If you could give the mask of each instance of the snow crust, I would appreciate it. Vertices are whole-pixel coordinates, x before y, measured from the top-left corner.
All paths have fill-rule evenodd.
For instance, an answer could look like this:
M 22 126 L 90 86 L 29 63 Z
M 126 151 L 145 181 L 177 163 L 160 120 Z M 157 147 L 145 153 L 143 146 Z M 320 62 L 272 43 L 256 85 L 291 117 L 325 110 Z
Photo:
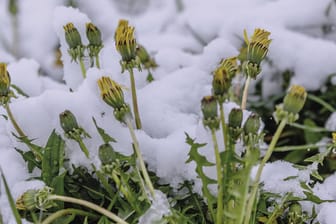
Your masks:
M 90 159 L 85 158 L 77 144 L 70 140 L 66 140 L 66 155 L 74 165 L 82 165 L 91 168 L 90 164 L 100 165 L 96 149 L 101 143 L 92 121 L 93 116 L 99 125 L 119 141 L 113 145 L 116 150 L 129 155 L 132 151 L 132 143 L 127 128 L 115 120 L 112 114 L 112 109 L 101 100 L 96 82 L 102 76 L 109 76 L 124 86 L 129 86 L 129 77 L 127 73 L 121 74 L 119 62 L 121 56 L 115 51 L 113 35 L 119 19 L 126 18 L 136 27 L 137 40 L 153 54 L 159 66 L 153 73 L 155 81 L 149 84 L 146 81 L 147 71 L 135 71 L 139 108 L 144 129 L 135 131 L 145 160 L 153 171 L 164 181 L 176 188 L 184 179 L 195 180 L 195 190 L 200 192 L 200 183 L 195 176 L 195 164 L 185 164 L 189 148 L 185 141 L 185 131 L 199 142 L 210 142 L 201 151 L 210 161 L 214 160 L 210 134 L 203 128 L 201 120 L 200 101 L 203 96 L 211 93 L 211 73 L 222 58 L 235 56 L 243 42 L 242 38 L 244 28 L 251 35 L 254 28 L 259 27 L 270 30 L 273 39 L 261 77 L 266 96 L 280 93 L 278 73 L 290 69 L 295 73 L 290 83 L 303 85 L 309 90 L 316 90 L 322 88 L 328 76 L 336 71 L 336 47 L 333 36 L 321 33 L 316 27 L 333 22 L 336 16 L 334 5 L 329 16 L 325 16 L 325 10 L 330 0 L 233 0 L 184 0 L 184 11 L 178 11 L 174 0 L 153 0 L 143 1 L 148 7 L 136 11 L 125 8 L 120 10 L 118 1 L 99 0 L 77 2 L 81 10 L 63 6 L 65 1 L 59 0 L 44 1 L 36 0 L 28 2 L 19 0 L 19 6 L 22 11 L 19 16 L 19 28 L 22 59 L 18 60 L 10 52 L 12 33 L 10 16 L 6 10 L 4 1 L 0 2 L 0 20 L 4 22 L 0 29 L 1 36 L 0 47 L 0 60 L 9 63 L 8 67 L 13 83 L 22 89 L 29 97 L 20 96 L 10 104 L 18 123 L 30 138 L 36 138 L 35 143 L 44 145 L 54 127 L 58 133 L 62 133 L 59 121 L 59 114 L 67 108 L 74 113 L 79 123 L 93 138 L 84 140 L 90 152 Z M 69 22 L 74 23 L 82 37 L 82 42 L 86 45 L 85 24 L 92 21 L 103 31 L 104 47 L 100 54 L 102 69 L 89 68 L 87 72 L 87 78 L 83 80 L 79 65 L 71 61 L 65 40 L 63 26 Z M 35 174 L 28 174 L 24 162 L 16 151 L 15 147 L 26 150 L 25 146 L 17 142 L 10 132 L 16 132 L 10 123 L 0 118 L 0 164 L 16 197 L 29 187 L 41 187 L 41 182 L 26 180 Z M 299 185 L 300 181 L 309 182 L 309 174 L 293 167 L 288 163 L 279 161 L 267 165 L 262 176 L 265 190 L 283 194 L 292 190 L 298 197 L 303 195 Z M 322 224 L 334 224 L 336 203 L 323 203 L 317 207 L 318 215 L 317 219 Z M 317 184 L 314 190 L 321 198 L 336 199 L 336 193 L 333 187 L 336 183 L 336 176 L 331 176 L 323 184 Z M 159 217 L 169 212 L 166 200 L 163 195 L 143 219 L 153 216 Z M 14 223 L 6 197 L 3 193 L 0 198 L 0 206 L 6 223 Z M 54 67 L 54 51 L 59 47 L 62 54 L 63 70 Z M 325 126 L 331 130 L 336 130 L 336 118 L 333 114 Z M 131 102 L 130 89 L 125 89 L 126 102 Z M 228 103 L 223 106 L 227 113 L 236 105 Z M 209 176 L 215 177 L 215 169 L 206 169 Z M 287 176 L 296 176 L 296 178 L 285 181 Z M 248 117 L 249 111 L 244 111 L 244 119 Z M 50 77 L 42 76 L 45 71 Z M 6 114 L 1 107 L 0 114 Z M 89 67 L 87 58 L 85 66 Z M 223 143 L 219 142 L 222 149 Z

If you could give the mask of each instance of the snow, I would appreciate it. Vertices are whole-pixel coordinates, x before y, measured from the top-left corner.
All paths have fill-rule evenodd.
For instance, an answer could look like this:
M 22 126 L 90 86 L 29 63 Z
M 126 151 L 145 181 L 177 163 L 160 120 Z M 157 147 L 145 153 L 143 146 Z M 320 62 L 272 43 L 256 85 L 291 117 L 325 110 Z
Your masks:
M 76 116 L 78 122 L 92 137 L 85 140 L 90 152 L 89 160 L 84 156 L 76 142 L 66 139 L 66 154 L 73 164 L 86 166 L 91 170 L 91 163 L 99 167 L 100 164 L 96 149 L 101 143 L 92 121 L 93 116 L 99 125 L 119 141 L 113 145 L 117 151 L 127 154 L 132 153 L 132 142 L 127 128 L 114 119 L 111 108 L 100 99 L 97 81 L 101 76 L 109 76 L 124 86 L 129 87 L 129 76 L 126 72 L 122 75 L 119 63 L 120 56 L 115 49 L 113 36 L 119 19 L 124 18 L 129 19 L 131 25 L 135 26 L 137 41 L 142 44 L 152 53 L 159 67 L 153 71 L 155 81 L 151 83 L 146 82 L 147 71 L 135 71 L 139 108 L 144 129 L 135 131 L 144 157 L 148 165 L 162 180 L 176 187 L 186 179 L 195 180 L 195 190 L 200 192 L 200 183 L 196 177 L 194 164 L 185 164 L 189 148 L 185 141 L 185 131 L 199 142 L 211 142 L 210 134 L 204 128 L 201 120 L 200 101 L 203 96 L 211 94 L 211 73 L 222 58 L 236 56 L 243 42 L 242 36 L 244 28 L 251 36 L 254 28 L 259 27 L 269 30 L 273 39 L 268 56 L 269 62 L 263 63 L 263 71 L 259 78 L 264 86 L 264 96 L 280 93 L 279 83 L 281 78 L 274 76 L 288 69 L 293 70 L 295 74 L 291 81 L 292 84 L 300 84 L 311 90 L 322 88 L 328 76 L 336 71 L 336 46 L 333 37 L 309 27 L 317 27 L 335 20 L 335 5 L 329 18 L 324 12 L 330 0 L 238 0 L 234 1 L 224 0 L 203 1 L 199 0 L 184 0 L 184 11 L 178 12 L 174 0 L 142 0 L 137 8 L 127 8 L 122 1 L 113 1 L 103 0 L 78 2 L 79 9 L 64 6 L 64 0 L 54 0 L 50 1 L 36 0 L 30 2 L 19 1 L 20 12 L 19 19 L 20 46 L 22 59 L 17 59 L 10 52 L 12 33 L 10 16 L 5 9 L 5 3 L 0 1 L 0 21 L 4 22 L 0 29 L 0 61 L 9 62 L 8 68 L 13 83 L 22 89 L 29 97 L 20 96 L 12 102 L 10 106 L 17 121 L 28 136 L 35 139 L 34 143 L 44 145 L 53 129 L 63 135 L 59 122 L 59 114 L 69 108 Z M 71 21 L 81 34 L 83 45 L 88 43 L 85 33 L 85 24 L 91 21 L 96 24 L 102 31 L 104 46 L 100 54 L 102 69 L 90 68 L 86 57 L 87 79 L 83 79 L 79 65 L 71 60 L 67 52 L 68 47 L 65 41 L 63 26 Z M 35 174 L 28 174 L 24 163 L 14 148 L 27 149 L 12 136 L 11 132 L 15 132 L 10 122 L 0 119 L 0 164 L 16 197 L 28 187 L 41 187 L 41 182 L 26 181 Z M 297 169 L 285 162 L 279 161 L 266 165 L 262 177 L 264 189 L 281 194 L 291 191 L 298 196 L 303 196 L 299 181 L 309 182 L 309 173 Z M 318 219 L 321 224 L 333 224 L 335 203 L 323 203 L 318 208 Z M 317 185 L 314 190 L 322 197 L 335 199 L 336 195 L 332 188 L 336 181 L 333 175 L 323 183 Z M 159 217 L 169 212 L 165 197 L 159 194 L 161 199 L 153 204 L 145 220 L 152 215 Z M 5 196 L 1 194 L 0 201 L 5 222 L 10 223 L 11 217 Z M 54 53 L 59 44 L 62 55 L 63 70 L 54 66 Z M 200 150 L 211 161 L 215 161 L 211 143 Z M 325 126 L 332 131 L 336 129 L 336 118 L 333 114 Z M 124 88 L 126 102 L 131 103 L 130 88 Z M 230 102 L 224 105 L 227 114 L 236 104 Z M 214 167 L 206 170 L 209 175 L 215 177 Z M 244 121 L 250 112 L 244 110 Z M 289 176 L 298 176 L 289 180 L 283 180 Z M 4 110 L 0 108 L 0 113 L 5 114 Z M 222 133 L 217 133 L 219 140 Z M 219 141 L 221 149 L 224 144 Z

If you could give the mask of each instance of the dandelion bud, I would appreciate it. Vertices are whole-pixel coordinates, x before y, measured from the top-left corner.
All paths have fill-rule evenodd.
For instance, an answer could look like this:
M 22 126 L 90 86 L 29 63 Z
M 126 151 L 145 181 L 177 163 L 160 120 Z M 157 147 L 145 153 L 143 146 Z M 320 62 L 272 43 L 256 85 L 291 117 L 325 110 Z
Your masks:
M 117 51 L 119 52 L 122 57 L 122 61 L 126 62 L 130 62 L 136 58 L 136 41 L 134 35 L 134 27 L 128 26 L 128 21 L 124 20 L 120 20 L 115 34 L 115 43 Z
M 123 122 L 126 115 L 130 115 L 130 111 L 129 106 L 125 103 L 124 98 L 123 92 L 120 85 L 108 77 L 103 77 L 98 80 L 98 84 L 101 94 L 101 96 L 105 103 L 109 105 L 114 108 L 114 114 L 117 120 Z
M 10 92 L 10 76 L 7 70 L 7 65 L 4 63 L 0 63 L 0 97 L 7 97 Z
M 116 156 L 113 148 L 110 144 L 106 143 L 108 144 L 104 144 L 99 147 L 99 158 L 102 163 L 102 165 L 112 164 L 112 163 L 115 159 Z
M 98 80 L 98 85 L 101 92 L 101 96 L 102 98 L 105 102 L 106 103 L 116 109 L 116 108 L 120 108 L 125 104 L 123 92 L 121 86 L 117 83 L 108 77 L 103 77 Z
M 243 66 L 243 70 L 245 74 L 246 74 L 252 78 L 255 79 L 257 75 L 261 72 L 260 64 L 262 61 L 266 56 L 268 52 L 269 46 L 271 42 L 271 39 L 269 39 L 270 32 L 259 28 L 254 30 L 254 32 L 250 40 L 248 38 L 246 30 L 244 32 L 244 38 L 247 46 L 246 53 L 246 60 Z
M 63 27 L 65 32 L 65 37 L 66 41 L 69 46 L 70 49 L 73 49 L 79 47 L 77 46 L 82 46 L 82 43 L 80 35 L 78 31 L 74 26 L 73 23 L 68 23 Z
M 218 98 L 222 98 L 228 91 L 231 86 L 231 83 L 232 79 L 235 75 L 238 69 L 236 59 L 236 57 L 232 57 L 234 58 L 229 58 L 222 61 L 218 68 L 213 72 L 214 76 L 213 77 L 212 88 L 213 86 L 213 94 Z
M 64 111 L 64 112 L 59 115 L 60 121 L 61 126 L 65 133 L 69 134 L 70 133 L 80 128 L 79 127 L 79 126 L 76 119 L 74 115 L 71 111 L 67 110 Z
M 37 208 L 36 203 L 36 196 L 38 192 L 38 190 L 28 190 L 18 198 L 16 202 L 16 208 L 19 210 L 33 210 Z
M 92 23 L 87 23 L 86 26 L 86 34 L 89 41 L 89 45 L 96 46 L 102 46 L 102 42 L 101 33 L 99 29 Z
M 201 102 L 201 108 L 203 115 L 203 124 L 211 129 L 217 129 L 219 128 L 218 115 L 217 106 L 217 102 L 214 96 L 204 96 Z
M 283 110 L 284 110 L 290 113 L 296 114 L 300 112 L 303 107 L 304 106 L 307 95 L 307 93 L 304 87 L 297 85 L 293 85 L 288 92 L 284 99 L 283 104 Z
M 136 49 L 136 54 L 140 60 L 141 64 L 143 65 L 145 69 L 156 68 L 157 66 L 157 65 L 153 58 L 151 58 L 149 54 L 145 48 L 142 45 L 138 45 Z
M 244 31 L 244 38 L 247 44 L 247 60 L 251 62 L 256 64 L 260 64 L 263 59 L 265 58 L 268 51 L 269 46 L 271 42 L 271 39 L 269 39 L 270 32 L 267 31 L 262 29 L 256 28 L 250 40 L 248 40 L 247 33 L 248 32 Z
M 241 126 L 243 115 L 243 113 L 241 109 L 239 108 L 233 108 L 229 114 L 229 116 L 228 123 L 229 127 L 236 128 L 240 128 Z
M 246 136 L 248 134 L 257 135 L 260 127 L 260 119 L 258 115 L 253 113 L 253 114 L 250 115 L 244 125 L 243 129 L 245 133 Z
M 56 205 L 56 203 L 50 200 L 49 201 L 49 196 L 52 194 L 53 190 L 52 188 L 46 186 L 41 189 L 37 190 L 27 190 L 16 202 L 16 208 L 20 210 L 30 210 L 37 209 L 45 211 L 47 209 L 52 207 Z
M 302 223 L 302 215 L 303 217 L 302 211 L 302 207 L 299 203 L 295 202 L 294 203 L 290 205 L 288 214 L 289 218 L 289 223 Z

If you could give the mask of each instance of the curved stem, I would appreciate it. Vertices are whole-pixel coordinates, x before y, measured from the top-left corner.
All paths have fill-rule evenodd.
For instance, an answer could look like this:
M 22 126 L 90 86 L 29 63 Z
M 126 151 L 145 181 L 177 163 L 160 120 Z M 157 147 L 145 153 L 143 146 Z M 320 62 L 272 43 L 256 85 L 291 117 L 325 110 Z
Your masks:
M 222 171 L 220 155 L 219 153 L 217 140 L 216 136 L 215 129 L 211 129 L 212 138 L 214 145 L 214 150 L 216 161 L 217 178 L 218 186 L 217 205 L 216 224 L 222 224 L 223 210 L 223 202 L 222 175 Z
M 55 220 L 63 216 L 70 214 L 75 214 L 83 216 L 95 216 L 91 214 L 91 213 L 83 211 L 78 209 L 69 208 L 67 209 L 63 209 L 56 212 L 47 217 L 41 224 L 49 224 L 53 222 Z
M 251 78 L 252 77 L 248 76 L 247 77 L 244 88 L 242 100 L 241 107 L 242 110 L 246 109 L 246 104 L 247 100 L 248 90 Z
M 316 149 L 322 147 L 328 147 L 334 145 L 332 144 L 309 144 L 305 145 L 298 145 L 288 146 L 276 147 L 274 150 L 274 152 L 281 152 L 294 151 L 305 150 Z
M 81 138 L 78 138 L 77 141 L 82 151 L 85 155 L 88 159 L 89 157 L 89 151 Z
M 145 182 L 153 198 L 155 196 L 154 189 L 153 185 L 149 177 L 149 175 L 145 166 L 145 164 L 140 151 L 139 144 L 138 142 L 132 126 L 131 121 L 129 118 L 126 118 L 125 121 L 129 129 L 131 137 L 132 137 L 134 148 L 139 161 L 140 167 L 141 170 L 144 177 Z
M 55 195 L 51 195 L 47 198 L 50 200 L 55 200 L 72 203 L 84 206 L 102 214 L 107 217 L 116 222 L 122 224 L 128 224 L 128 223 L 113 213 L 91 202 L 80 199 L 65 196 Z
M 227 126 L 225 122 L 224 112 L 223 103 L 219 103 L 220 111 L 220 116 L 222 128 L 223 138 L 225 151 L 226 150 L 228 149 L 228 130 Z
M 269 159 L 271 155 L 274 150 L 276 143 L 277 143 L 282 131 L 287 123 L 287 118 L 283 118 L 285 119 L 282 119 L 274 135 L 267 151 L 264 157 L 259 166 L 257 171 L 252 189 L 247 207 L 245 220 L 244 224 L 249 224 L 250 222 L 250 218 L 253 206 L 255 202 L 256 195 L 258 190 L 260 178 L 261 178 L 262 171 L 266 163 Z
M 5 104 L 4 107 L 10 120 L 13 125 L 13 126 L 21 138 L 22 137 L 26 137 L 26 135 L 19 126 L 14 117 L 9 106 L 9 104 Z
M 141 129 L 141 122 L 138 108 L 137 97 L 135 83 L 134 75 L 133 70 L 132 68 L 128 70 L 130 74 L 130 78 L 131 86 L 132 96 L 133 110 L 135 119 L 136 127 L 137 129 Z
M 82 74 L 84 79 L 86 78 L 86 69 L 84 64 L 83 59 L 81 56 L 79 59 L 79 62 Z
M 96 66 L 99 70 L 100 68 L 100 64 L 99 57 L 98 53 L 95 58 L 96 64 Z

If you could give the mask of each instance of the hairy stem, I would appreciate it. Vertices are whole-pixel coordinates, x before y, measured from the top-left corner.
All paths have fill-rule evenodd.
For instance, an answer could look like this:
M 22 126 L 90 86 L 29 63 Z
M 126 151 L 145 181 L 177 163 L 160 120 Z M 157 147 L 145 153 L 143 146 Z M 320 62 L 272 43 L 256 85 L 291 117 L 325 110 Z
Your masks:
M 242 100 L 241 104 L 241 108 L 242 110 L 246 109 L 246 105 L 248 93 L 248 90 L 251 78 L 252 77 L 248 76 L 247 77 L 244 88 Z
M 89 157 L 89 151 L 81 138 L 78 138 L 77 141 L 82 151 L 85 155 L 88 159 Z
M 222 176 L 222 172 L 221 161 L 219 152 L 217 140 L 216 136 L 215 129 L 211 129 L 212 138 L 214 145 L 214 150 L 216 161 L 217 179 L 218 184 L 217 207 L 216 220 L 216 224 L 222 224 L 223 210 L 223 188 L 222 181 L 223 177 Z
M 86 70 L 83 60 L 82 56 L 81 58 L 80 56 L 79 61 L 81 70 L 84 80 L 86 77 Z
M 11 122 L 13 126 L 21 138 L 22 137 L 26 137 L 26 135 L 19 126 L 15 119 L 9 106 L 9 104 L 5 104 L 4 107 Z
M 137 129 L 141 129 L 142 126 L 141 123 L 138 107 L 137 98 L 135 83 L 134 75 L 133 70 L 133 69 L 129 69 L 130 77 L 131 86 L 132 96 L 133 110 L 135 119 L 136 127 Z
M 57 219 L 61 217 L 66 215 L 73 214 L 84 216 L 95 216 L 91 214 L 91 213 L 83 211 L 78 209 L 69 208 L 67 209 L 63 209 L 56 212 L 47 217 L 41 224 L 49 224 L 56 220 Z
M 93 203 L 84 200 L 66 196 L 55 195 L 51 195 L 47 198 L 50 200 L 55 200 L 72 203 L 84 206 L 102 214 L 105 216 L 106 216 L 115 222 L 122 224 L 128 224 L 128 223 L 110 211 L 106 210 L 106 209 L 99 206 Z
M 245 224 L 249 224 L 252 210 L 253 206 L 255 202 L 260 180 L 263 168 L 271 156 L 271 155 L 274 150 L 276 144 L 284 128 L 287 123 L 287 118 L 283 118 L 285 119 L 282 119 L 274 135 L 267 151 L 265 155 L 258 168 L 252 188 L 249 200 L 247 207 L 245 219 Z
M 144 180 L 153 198 L 155 196 L 154 189 L 153 185 L 150 179 L 143 159 L 142 156 L 137 139 L 132 126 L 130 118 L 126 118 L 125 121 L 129 129 L 131 137 L 132 137 L 134 147 L 137 157 L 139 161 L 141 171 L 144 178 Z
M 220 111 L 220 117 L 222 129 L 224 145 L 225 150 L 229 149 L 228 148 L 228 128 L 225 122 L 224 112 L 223 103 L 219 103 Z
M 99 70 L 100 68 L 100 63 L 99 56 L 98 53 L 95 57 L 96 66 Z

